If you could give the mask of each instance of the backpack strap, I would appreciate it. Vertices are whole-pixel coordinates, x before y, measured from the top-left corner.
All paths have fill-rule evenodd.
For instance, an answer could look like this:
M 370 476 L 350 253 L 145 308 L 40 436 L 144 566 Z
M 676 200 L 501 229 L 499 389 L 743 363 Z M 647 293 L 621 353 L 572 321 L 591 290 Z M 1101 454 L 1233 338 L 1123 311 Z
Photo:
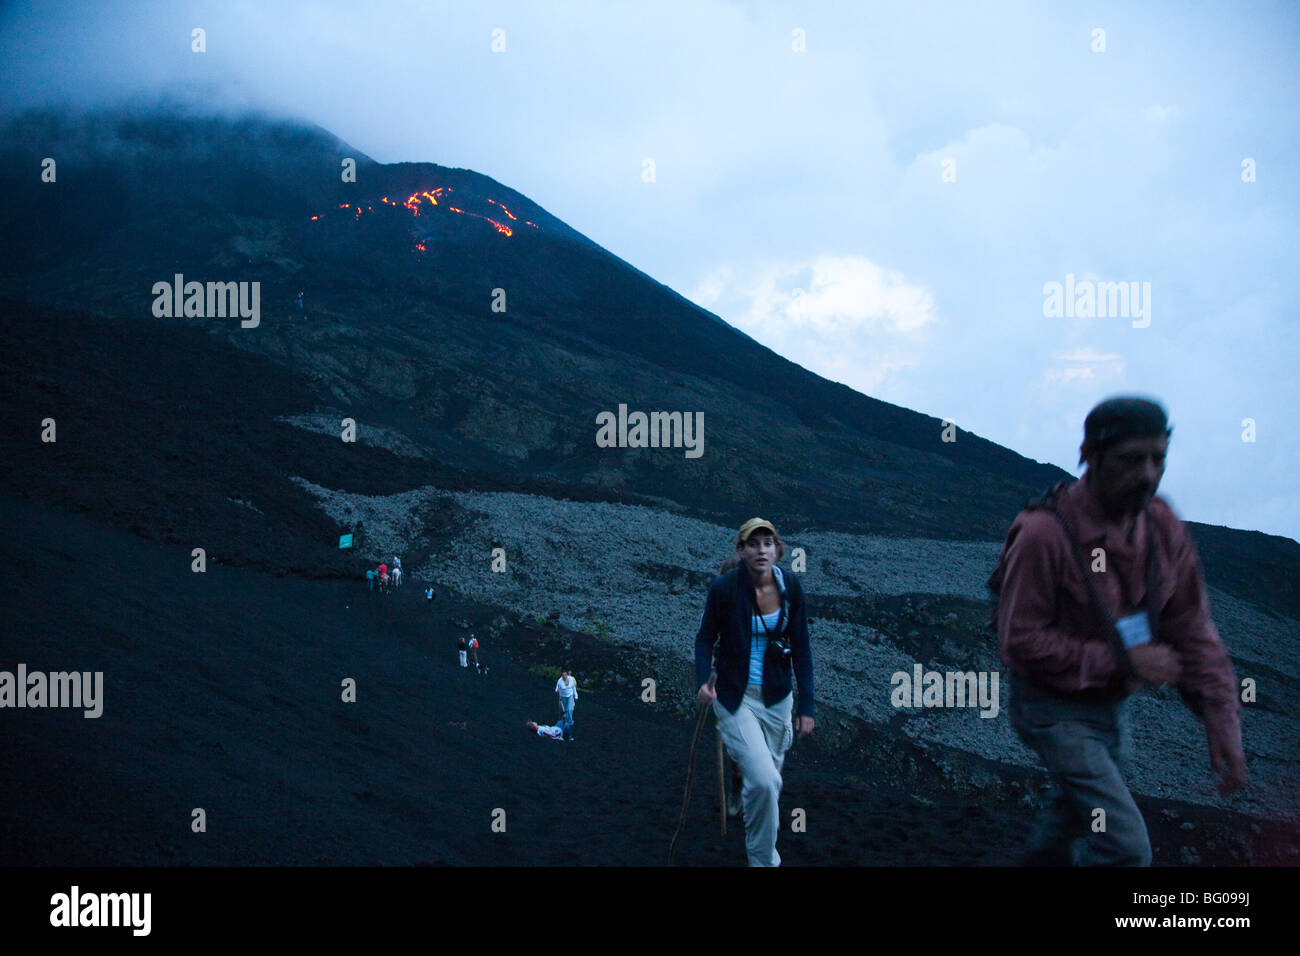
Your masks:
M 1090 603 L 1101 622 L 1119 662 L 1120 675 L 1127 678 L 1133 674 L 1132 663 L 1114 620 L 1102 600 L 1076 537 L 1068 521 L 1056 506 L 1058 496 L 1068 484 L 1062 481 L 1051 488 L 1038 499 L 1027 503 L 1025 509 L 1050 509 L 1066 535 L 1070 549 L 1088 590 Z M 1153 639 L 1158 633 L 1160 613 L 1159 595 L 1161 578 L 1161 570 L 1157 553 L 1153 519 L 1148 508 L 1145 513 L 1147 533 L 1146 592 L 1144 605 Z M 1003 581 L 1003 566 L 1000 561 L 987 585 L 995 596 L 988 628 L 996 634 L 997 603 Z
M 1080 548 L 1079 543 L 1065 517 L 1055 508 L 1053 499 L 1052 511 L 1068 537 L 1075 559 L 1089 592 L 1090 600 L 1108 635 L 1109 640 L 1121 663 L 1120 672 L 1122 677 L 1130 677 L 1133 673 L 1132 663 L 1114 620 L 1102 601 Z M 1156 546 L 1154 523 L 1150 510 L 1146 509 L 1144 513 L 1146 528 L 1147 557 L 1145 571 L 1145 585 L 1144 610 L 1147 616 L 1150 633 L 1154 641 L 1159 632 L 1161 571 Z
M 1154 523 L 1149 508 L 1144 512 L 1147 526 L 1147 545 L 1146 586 L 1145 609 L 1148 616 L 1150 631 L 1153 640 L 1158 636 L 1161 607 L 1159 597 L 1161 586 L 1161 571 L 1156 546 Z
M 1081 552 L 1078 540 L 1068 522 L 1058 509 L 1053 506 L 1050 509 L 1067 536 L 1071 550 L 1089 593 L 1090 603 L 1095 613 L 1100 620 L 1120 664 L 1119 668 L 1120 676 L 1127 678 L 1133 674 L 1132 664 L 1114 619 L 1107 610 L 1096 587 L 1089 568 Z

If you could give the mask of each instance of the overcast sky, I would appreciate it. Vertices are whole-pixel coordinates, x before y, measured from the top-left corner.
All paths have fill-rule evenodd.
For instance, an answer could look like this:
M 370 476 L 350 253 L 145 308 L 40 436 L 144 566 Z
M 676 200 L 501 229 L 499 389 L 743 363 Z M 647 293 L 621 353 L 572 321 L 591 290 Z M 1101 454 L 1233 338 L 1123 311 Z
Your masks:
M 0 14 L 1 106 L 112 104 L 167 94 L 182 102 L 270 111 L 314 121 L 380 162 L 425 161 L 474 169 L 513 187 L 622 258 L 807 368 L 878 398 L 939 416 L 1028 456 L 1074 470 L 1084 414 L 1102 397 L 1134 391 L 1160 397 L 1176 427 L 1162 492 L 1185 518 L 1300 537 L 1300 496 L 1296 493 L 1300 271 L 1297 266 L 1300 3 L 737 3 L 723 2 L 301 3 L 288 0 L 106 3 L 8 4 Z M 1104 294 L 1100 316 L 1054 308 L 1049 283 L 1068 284 L 1077 298 L 1101 283 L 1137 283 L 1127 316 Z M 192 28 L 206 30 L 206 53 L 191 52 Z

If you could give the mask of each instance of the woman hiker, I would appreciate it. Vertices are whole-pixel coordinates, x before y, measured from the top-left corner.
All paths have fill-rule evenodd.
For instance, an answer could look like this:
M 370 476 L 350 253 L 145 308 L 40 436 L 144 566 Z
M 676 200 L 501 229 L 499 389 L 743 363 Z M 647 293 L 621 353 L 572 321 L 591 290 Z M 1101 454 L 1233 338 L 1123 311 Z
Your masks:
M 761 518 L 752 518 L 740 528 L 735 544 L 734 565 L 711 584 L 695 645 L 699 703 L 712 705 L 720 736 L 743 777 L 742 801 L 749 866 L 780 866 L 780 857 L 775 848 L 780 821 L 779 804 L 784 756 L 795 739 L 790 717 L 795 709 L 791 673 L 798 684 L 797 729 L 801 740 L 814 731 L 813 667 L 804 596 L 796 576 L 776 566 L 786 549 L 773 524 Z M 716 691 L 708 685 L 716 648 Z

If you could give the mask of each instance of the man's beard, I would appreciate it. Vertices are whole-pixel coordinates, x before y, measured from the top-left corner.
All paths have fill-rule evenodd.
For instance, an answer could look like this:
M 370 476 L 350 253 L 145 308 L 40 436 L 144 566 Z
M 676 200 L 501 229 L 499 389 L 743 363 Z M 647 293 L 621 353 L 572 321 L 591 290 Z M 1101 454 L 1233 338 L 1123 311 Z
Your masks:
M 1142 486 L 1118 494 L 1103 503 L 1103 509 L 1111 520 L 1134 517 L 1143 511 L 1149 503 L 1155 492 L 1155 488 L 1150 486 Z
M 1121 513 L 1125 516 L 1135 516 L 1144 510 L 1155 493 L 1155 488 L 1150 486 L 1142 486 L 1126 493 L 1117 503 Z

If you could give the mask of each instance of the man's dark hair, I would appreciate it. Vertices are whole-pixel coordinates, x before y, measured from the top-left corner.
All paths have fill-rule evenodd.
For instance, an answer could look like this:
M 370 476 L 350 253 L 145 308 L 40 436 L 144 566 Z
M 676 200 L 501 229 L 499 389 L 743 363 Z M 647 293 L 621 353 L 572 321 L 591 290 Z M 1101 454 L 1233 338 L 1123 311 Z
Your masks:
M 1100 452 L 1117 442 L 1132 438 L 1163 436 L 1167 438 L 1172 434 L 1164 408 L 1157 402 L 1137 396 L 1119 396 L 1102 401 L 1090 411 L 1084 422 L 1084 439 L 1080 449 L 1080 465 L 1092 452 Z

